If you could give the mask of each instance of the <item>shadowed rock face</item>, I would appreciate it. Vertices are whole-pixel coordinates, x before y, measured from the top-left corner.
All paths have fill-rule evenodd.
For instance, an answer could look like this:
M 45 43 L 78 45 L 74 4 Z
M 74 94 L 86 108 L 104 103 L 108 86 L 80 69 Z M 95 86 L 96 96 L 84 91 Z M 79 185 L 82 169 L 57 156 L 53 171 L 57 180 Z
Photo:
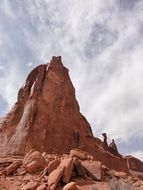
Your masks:
M 50 152 L 55 152 L 59 153 L 68 152 L 71 148 L 78 147 L 84 148 L 86 145 L 86 139 L 90 136 L 92 136 L 92 132 L 89 124 L 79 111 L 79 106 L 77 101 L 75 97 L 75 90 L 69 77 L 68 69 L 63 66 L 61 59 L 61 57 L 53 57 L 49 64 L 40 65 L 33 70 L 28 76 L 24 85 L 18 92 L 18 100 L 12 109 L 8 114 L 0 125 L 1 131 L 0 139 L 1 149 L 3 153 L 14 154 L 14 153 L 23 154 L 27 152 L 32 148 L 42 151 Z

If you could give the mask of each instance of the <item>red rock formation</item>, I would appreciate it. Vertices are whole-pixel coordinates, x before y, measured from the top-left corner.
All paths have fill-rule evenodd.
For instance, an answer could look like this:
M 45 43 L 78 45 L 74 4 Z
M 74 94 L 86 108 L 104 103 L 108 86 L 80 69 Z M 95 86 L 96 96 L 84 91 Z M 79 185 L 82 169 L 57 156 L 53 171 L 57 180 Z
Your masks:
M 103 148 L 101 141 L 93 136 L 90 125 L 85 118 L 80 112 L 78 103 L 75 96 L 75 90 L 71 81 L 68 73 L 68 69 L 63 66 L 61 59 L 61 57 L 53 57 L 49 64 L 40 65 L 33 70 L 28 76 L 25 83 L 18 93 L 18 99 L 12 109 L 0 123 L 0 155 L 9 154 L 26 154 L 31 149 L 35 149 L 41 152 L 45 152 L 50 153 L 54 152 L 57 153 L 65 153 L 69 152 L 73 148 L 79 148 L 87 151 L 94 156 L 96 160 L 99 160 L 107 166 L 119 170 L 127 170 L 126 160 L 113 155 Z
M 15 153 L 22 154 L 27 152 L 33 148 L 37 150 L 49 152 L 49 153 L 54 152 L 60 153 L 67 152 L 72 148 L 77 147 L 84 147 L 87 141 L 86 138 L 93 135 L 89 124 L 84 117 L 79 111 L 79 106 L 77 101 L 75 97 L 75 90 L 69 77 L 68 70 L 63 65 L 61 61 L 61 57 L 53 57 L 50 63 L 38 66 L 29 74 L 23 87 L 19 90 L 18 95 L 18 100 L 10 112 L 5 118 L 0 127 L 2 132 L 1 133 L 0 140 L 2 153 Z
M 127 159 L 127 162 L 129 170 L 140 172 L 143 172 L 143 162 L 140 160 L 130 155 L 131 156 L 126 156 L 125 159 Z

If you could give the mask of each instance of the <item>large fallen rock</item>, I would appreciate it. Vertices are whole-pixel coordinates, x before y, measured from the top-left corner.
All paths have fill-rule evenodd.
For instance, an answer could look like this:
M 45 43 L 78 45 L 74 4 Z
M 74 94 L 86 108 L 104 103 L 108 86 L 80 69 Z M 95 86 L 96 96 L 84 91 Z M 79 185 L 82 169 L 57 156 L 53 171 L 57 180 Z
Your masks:
M 69 183 L 72 173 L 73 169 L 73 160 L 70 158 L 65 158 L 62 162 L 61 164 L 66 167 L 65 168 L 62 178 L 62 181 L 65 183 Z
M 9 175 L 16 171 L 19 166 L 22 165 L 22 160 L 18 160 L 16 161 L 9 166 L 4 170 L 4 174 L 7 175 Z
M 79 158 L 75 158 L 74 161 L 74 165 L 78 176 L 83 177 L 86 175 L 86 171 L 84 167 L 83 167 L 81 163 L 78 159 Z
M 48 166 L 44 169 L 43 173 L 45 176 L 45 174 L 49 175 L 53 170 L 57 169 L 57 168 L 60 164 L 60 160 L 58 159 L 56 159 L 54 160 L 50 162 L 49 162 Z
M 52 172 L 51 173 L 48 178 L 48 185 L 50 189 L 51 190 L 57 189 L 56 188 L 60 180 L 63 175 L 65 168 L 65 166 L 60 164 L 60 166 Z
M 26 171 L 30 173 L 36 172 L 39 171 L 43 169 L 45 164 L 44 158 L 42 156 L 39 151 L 29 151 L 31 152 L 27 153 L 23 160 L 23 165 Z
M 67 184 L 66 184 L 63 189 L 64 190 L 77 190 L 76 183 L 75 182 L 71 182 Z
M 73 160 L 70 158 L 65 158 L 60 162 L 62 163 L 58 166 L 57 170 L 56 168 L 53 172 L 52 171 L 48 178 L 48 184 L 50 188 L 51 189 L 53 190 L 53 188 L 54 190 L 62 177 L 62 181 L 65 183 L 68 183 L 70 180 L 72 174 L 73 168 Z
M 127 173 L 123 172 L 114 171 L 114 174 L 113 175 L 118 178 L 126 178 L 127 177 Z
M 38 186 L 39 185 L 38 182 L 34 182 L 32 181 L 30 182 L 29 182 L 20 189 L 23 190 L 35 190 Z
M 81 163 L 84 168 L 85 168 L 87 172 L 93 179 L 98 180 L 100 181 L 102 178 L 103 172 L 102 174 L 103 170 L 102 172 L 102 166 L 101 162 L 97 161 L 84 161 Z
M 90 154 L 85 151 L 82 150 L 78 148 L 77 148 L 70 150 L 70 154 L 72 158 L 77 157 L 82 160 L 93 159 L 93 158 Z

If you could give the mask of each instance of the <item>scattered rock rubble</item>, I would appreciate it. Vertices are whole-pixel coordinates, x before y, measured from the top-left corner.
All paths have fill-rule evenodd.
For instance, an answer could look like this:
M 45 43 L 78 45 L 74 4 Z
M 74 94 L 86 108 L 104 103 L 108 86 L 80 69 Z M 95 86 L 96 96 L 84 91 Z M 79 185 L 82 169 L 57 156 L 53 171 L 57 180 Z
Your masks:
M 32 150 L 23 157 L 19 156 L 15 157 L 10 157 L 0 158 L 0 190 L 89 190 L 113 190 L 117 189 L 124 190 L 143 190 L 143 181 L 138 177 L 136 177 L 128 173 L 111 170 L 100 162 L 94 160 L 94 158 L 87 153 L 79 149 L 74 149 L 70 151 L 70 154 L 61 154 L 63 155 L 41 153 L 35 150 Z

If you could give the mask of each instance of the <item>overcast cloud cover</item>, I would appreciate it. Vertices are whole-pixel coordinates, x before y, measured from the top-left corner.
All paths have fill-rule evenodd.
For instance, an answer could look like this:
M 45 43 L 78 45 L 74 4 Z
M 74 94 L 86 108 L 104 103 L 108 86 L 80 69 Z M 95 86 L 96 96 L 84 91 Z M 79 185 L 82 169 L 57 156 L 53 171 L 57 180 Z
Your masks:
M 81 111 L 86 117 L 91 125 L 95 135 L 101 137 L 101 132 L 107 132 L 110 138 L 114 138 L 118 144 L 119 150 L 123 153 L 136 155 L 138 158 L 143 159 L 143 64 L 143 0 L 60 0 L 1 0 L 0 3 L 0 94 L 0 116 L 4 115 L 16 101 L 17 91 L 32 68 L 41 63 L 47 63 L 53 55 L 62 55 L 64 64 L 70 69 L 70 75 L 76 90 L 76 95 L 80 105 Z

